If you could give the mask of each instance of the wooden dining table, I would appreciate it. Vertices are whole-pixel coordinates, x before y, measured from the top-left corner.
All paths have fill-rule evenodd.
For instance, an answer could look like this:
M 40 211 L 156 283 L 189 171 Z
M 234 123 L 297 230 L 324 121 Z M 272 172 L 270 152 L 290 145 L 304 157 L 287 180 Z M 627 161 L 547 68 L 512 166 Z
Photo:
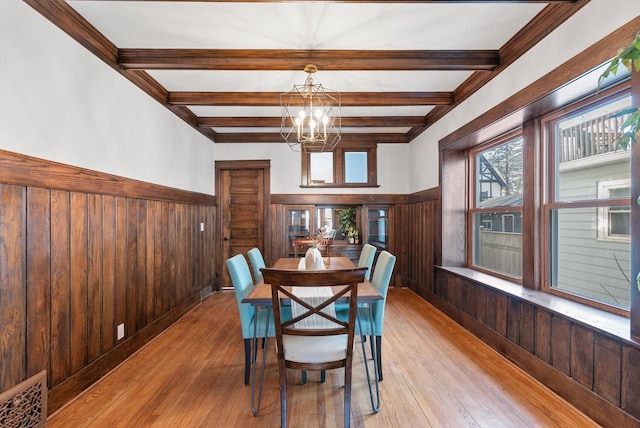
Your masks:
M 270 284 L 266 284 L 261 279 L 253 289 L 242 301 L 256 307 L 271 309 L 273 305 L 271 288 Z M 261 369 L 261 377 L 258 400 L 256 405 L 255 398 L 255 388 L 257 355 L 252 355 L 252 380 L 251 409 L 254 416 L 258 416 L 262 395 L 262 387 L 266 362 L 266 345 L 264 345 Z M 370 281 L 366 280 L 357 286 L 357 299 L 358 303 L 368 304 L 370 311 L 372 302 L 384 299 Z M 329 270 L 346 269 L 355 268 L 354 264 L 348 257 L 323 257 L 324 266 Z M 304 264 L 304 258 L 279 258 L 272 267 L 276 269 L 283 269 L 298 270 L 300 263 Z M 377 374 L 378 370 L 376 366 L 377 360 L 374 355 L 372 359 L 374 364 L 375 389 L 377 396 L 377 404 L 375 404 L 371 389 L 371 384 L 369 380 L 369 392 L 373 409 L 377 413 L 380 403 Z M 362 349 L 368 380 L 369 375 L 364 343 L 362 343 Z M 257 352 L 256 341 L 258 334 L 254 323 L 254 352 Z M 337 300 L 338 303 L 348 301 L 349 295 Z M 267 338 L 267 330 L 264 334 L 265 342 Z M 321 274 L 322 270 L 317 272 Z
M 254 289 L 242 300 L 242 303 L 248 303 L 254 306 L 272 306 L 271 295 L 271 289 L 269 284 L 265 284 L 262 280 L 256 284 Z M 358 285 L 358 293 L 357 300 L 361 303 L 369 303 L 383 298 L 370 281 L 366 281 Z M 326 269 L 332 270 L 337 269 L 347 269 L 355 267 L 354 263 L 347 257 L 323 257 L 323 261 L 325 265 Z M 298 258 L 279 258 L 272 267 L 276 269 L 285 269 L 298 270 L 298 265 L 302 259 Z

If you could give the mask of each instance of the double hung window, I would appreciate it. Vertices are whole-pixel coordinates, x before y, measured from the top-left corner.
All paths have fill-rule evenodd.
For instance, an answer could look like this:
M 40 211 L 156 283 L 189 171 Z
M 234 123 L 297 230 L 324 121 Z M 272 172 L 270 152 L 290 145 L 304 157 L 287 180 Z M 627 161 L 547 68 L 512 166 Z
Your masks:
M 624 117 L 610 117 L 617 112 L 631 106 L 631 98 L 627 92 L 618 92 L 595 101 L 558 112 L 542 120 L 543 128 L 546 138 L 546 189 L 547 195 L 544 206 L 544 229 L 548 239 L 545 268 L 544 285 L 550 291 L 574 296 L 579 299 L 590 300 L 625 309 L 630 306 L 630 189 L 631 183 L 630 152 L 620 149 L 616 143 Z

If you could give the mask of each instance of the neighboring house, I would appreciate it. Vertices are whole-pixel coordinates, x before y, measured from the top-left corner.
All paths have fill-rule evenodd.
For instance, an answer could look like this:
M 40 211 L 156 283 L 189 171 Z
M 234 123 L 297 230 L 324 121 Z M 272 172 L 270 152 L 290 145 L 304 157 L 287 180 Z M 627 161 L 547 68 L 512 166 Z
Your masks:
M 484 155 L 479 155 L 478 176 L 479 176 L 478 183 L 479 187 L 478 191 L 479 201 L 481 202 L 496 197 L 501 196 L 503 190 L 506 186 L 506 182 L 502 176 L 487 160 Z

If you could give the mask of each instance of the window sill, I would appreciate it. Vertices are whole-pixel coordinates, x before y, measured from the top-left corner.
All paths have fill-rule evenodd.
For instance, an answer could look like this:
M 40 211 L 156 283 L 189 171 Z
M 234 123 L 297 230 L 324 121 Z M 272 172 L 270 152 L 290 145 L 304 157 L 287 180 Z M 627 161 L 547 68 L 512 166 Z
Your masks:
M 501 292 L 527 302 L 533 305 L 568 318 L 587 327 L 618 338 L 636 346 L 640 343 L 630 336 L 630 320 L 625 317 L 611 313 L 541 291 L 527 289 L 516 283 L 467 268 L 461 267 L 442 267 L 437 268 Z

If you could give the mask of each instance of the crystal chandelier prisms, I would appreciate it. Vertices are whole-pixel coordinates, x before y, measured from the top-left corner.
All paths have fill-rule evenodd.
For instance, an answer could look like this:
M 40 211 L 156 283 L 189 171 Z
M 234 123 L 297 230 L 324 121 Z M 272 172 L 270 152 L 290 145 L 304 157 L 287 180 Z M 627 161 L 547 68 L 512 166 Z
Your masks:
M 341 138 L 341 101 L 339 92 L 323 88 L 323 85 L 314 83 L 312 75 L 317 71 L 316 65 L 308 64 L 304 70 L 308 75 L 303 85 L 294 85 L 292 90 L 280 95 L 282 118 L 280 133 L 293 151 L 314 152 L 332 151 L 337 145 Z

